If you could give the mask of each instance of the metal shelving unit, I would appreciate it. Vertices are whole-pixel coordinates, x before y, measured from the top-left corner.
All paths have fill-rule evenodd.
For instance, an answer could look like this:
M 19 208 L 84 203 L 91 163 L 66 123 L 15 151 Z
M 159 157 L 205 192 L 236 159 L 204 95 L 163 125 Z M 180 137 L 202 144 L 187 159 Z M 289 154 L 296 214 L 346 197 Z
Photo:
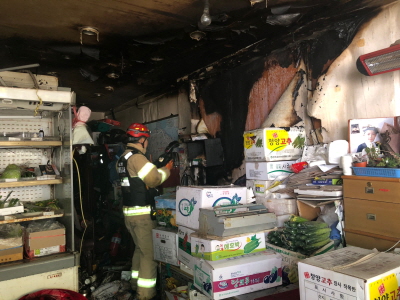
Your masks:
M 43 127 L 46 136 L 58 136 L 60 140 L 28 141 L 30 140 L 10 141 L 0 140 L 0 170 L 10 163 L 34 166 L 45 164 L 49 160 L 56 165 L 61 174 L 61 178 L 45 180 L 23 180 L 11 182 L 0 182 L 0 195 L 7 195 L 12 189 L 13 195 L 22 201 L 40 201 L 53 198 L 57 199 L 62 209 L 51 214 L 43 213 L 18 214 L 11 217 L 0 217 L 0 224 L 32 221 L 55 218 L 66 227 L 66 252 L 40 257 L 30 260 L 26 259 L 18 261 L 0 264 L 0 299 L 17 299 L 33 291 L 48 288 L 64 288 L 78 291 L 78 279 L 79 253 L 75 252 L 74 237 L 73 181 L 72 158 L 71 110 L 68 106 L 74 102 L 74 93 L 70 92 L 47 91 L 43 92 L 39 90 L 44 101 L 51 99 L 55 103 L 65 103 L 68 108 L 60 111 L 51 110 L 39 118 L 33 116 L 33 110 L 8 109 L 0 111 L 0 129 L 9 132 L 37 132 Z M 24 89 L 3 88 L 2 92 L 7 91 L 10 95 L 0 95 L 4 98 L 13 99 L 12 95 L 16 94 L 16 90 L 23 90 L 28 97 L 19 100 L 30 100 L 37 91 Z

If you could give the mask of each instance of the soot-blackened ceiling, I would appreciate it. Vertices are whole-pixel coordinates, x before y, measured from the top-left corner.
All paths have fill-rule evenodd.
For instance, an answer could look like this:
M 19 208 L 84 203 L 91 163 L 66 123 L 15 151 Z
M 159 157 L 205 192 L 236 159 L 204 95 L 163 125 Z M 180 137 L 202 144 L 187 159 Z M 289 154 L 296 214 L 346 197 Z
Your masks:
M 395 0 L 296 0 L 209 0 L 210 12 L 213 21 L 208 27 L 199 23 L 205 4 L 205 0 L 123 0 L 119 1 L 101 0 L 28 1 L 24 0 L 4 1 L 0 4 L 0 55 L 2 63 L 0 69 L 36 63 L 41 66 L 30 70 L 38 74 L 55 74 L 59 79 L 59 86 L 71 87 L 76 93 L 78 104 L 86 104 L 95 111 L 107 111 L 135 98 L 145 95 L 151 96 L 177 85 L 186 79 L 202 79 L 220 74 L 257 56 L 262 57 L 293 42 L 309 38 L 317 31 L 327 30 L 339 21 L 389 3 Z M 90 25 L 99 31 L 97 42 L 97 35 L 82 35 L 82 45 L 80 41 L 80 29 Z

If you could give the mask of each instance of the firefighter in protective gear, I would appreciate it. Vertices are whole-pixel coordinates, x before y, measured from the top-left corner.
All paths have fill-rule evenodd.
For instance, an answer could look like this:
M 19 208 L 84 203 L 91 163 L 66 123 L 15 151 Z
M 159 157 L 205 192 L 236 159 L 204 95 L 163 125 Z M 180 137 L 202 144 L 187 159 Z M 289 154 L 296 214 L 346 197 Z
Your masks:
M 150 131 L 145 125 L 137 123 L 133 123 L 128 128 L 126 133 L 128 137 L 127 148 L 118 161 L 117 168 L 121 182 L 121 187 L 123 198 L 123 211 L 125 224 L 132 237 L 135 244 L 135 251 L 132 259 L 131 278 L 132 289 L 137 291 L 137 300 L 147 300 L 156 296 L 156 288 L 157 264 L 154 260 L 152 237 L 152 229 L 156 227 L 156 223 L 151 217 L 154 206 L 154 198 L 157 194 L 156 187 L 163 183 L 169 176 L 173 165 L 173 161 L 169 162 L 166 166 L 158 169 L 145 156 Z

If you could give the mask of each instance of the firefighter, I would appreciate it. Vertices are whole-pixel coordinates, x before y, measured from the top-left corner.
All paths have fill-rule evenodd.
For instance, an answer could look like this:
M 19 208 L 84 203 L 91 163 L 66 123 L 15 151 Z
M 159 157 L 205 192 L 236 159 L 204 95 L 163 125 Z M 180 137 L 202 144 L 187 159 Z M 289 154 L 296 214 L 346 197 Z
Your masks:
M 131 275 L 131 281 L 132 289 L 137 291 L 136 298 L 139 300 L 147 300 L 156 296 L 157 263 L 154 261 L 152 237 L 152 229 L 156 227 L 154 204 L 154 196 L 158 195 L 155 188 L 161 184 L 169 177 L 173 164 L 172 160 L 164 167 L 157 169 L 145 156 L 150 131 L 145 125 L 137 123 L 132 123 L 128 128 L 126 132 L 128 138 L 127 143 L 127 148 L 118 161 L 117 168 L 121 182 L 121 187 L 123 198 L 123 211 L 125 224 L 133 239 L 135 245 L 135 249 L 132 260 Z

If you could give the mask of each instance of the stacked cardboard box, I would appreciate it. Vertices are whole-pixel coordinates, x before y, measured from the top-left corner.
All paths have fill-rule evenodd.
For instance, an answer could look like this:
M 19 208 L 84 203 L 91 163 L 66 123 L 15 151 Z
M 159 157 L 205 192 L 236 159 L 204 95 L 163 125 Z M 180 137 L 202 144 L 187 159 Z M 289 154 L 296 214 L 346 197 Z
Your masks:
M 157 222 L 159 226 L 171 228 L 176 228 L 176 192 L 171 192 L 155 197 L 156 217 Z
M 177 191 L 177 219 L 179 235 L 179 245 L 178 256 L 188 267 L 193 269 L 195 287 L 207 296 L 214 299 L 222 299 L 258 290 L 276 286 L 281 284 L 281 257 L 273 252 L 265 252 L 265 232 L 250 232 L 226 237 L 201 235 L 198 231 L 200 227 L 199 220 L 200 208 L 210 208 L 215 206 L 245 204 L 246 200 L 246 187 L 219 186 L 217 187 L 179 187 Z M 245 250 L 245 246 L 253 241 L 254 246 Z M 187 204 L 188 199 L 192 205 Z
M 200 227 L 199 220 L 200 208 L 211 208 L 216 206 L 246 204 L 246 188 L 235 186 L 190 186 L 190 187 L 177 187 L 176 210 L 178 229 L 175 233 L 173 229 L 157 228 L 153 232 L 155 259 L 177 265 L 179 263 L 185 272 L 193 275 L 194 286 L 208 297 L 214 299 L 222 299 L 280 285 L 282 284 L 281 255 L 266 251 L 265 242 L 265 232 L 252 232 L 225 237 L 200 235 L 198 231 Z M 252 241 L 252 247 L 243 248 Z M 160 244 L 170 249 L 161 249 Z M 165 253 L 170 253 L 167 261 Z M 175 258 L 175 248 L 177 253 Z
M 274 195 L 270 193 L 274 188 L 283 179 L 293 173 L 291 166 L 302 156 L 305 133 L 304 128 L 300 127 L 298 128 L 292 127 L 287 129 L 279 128 L 265 128 L 244 132 L 244 147 L 246 170 L 247 187 L 252 189 L 255 196 L 256 202 L 264 205 L 278 216 L 278 223 L 282 223 L 287 219 L 290 214 L 297 214 L 297 209 L 296 200 L 288 198 L 288 196 L 279 194 Z

